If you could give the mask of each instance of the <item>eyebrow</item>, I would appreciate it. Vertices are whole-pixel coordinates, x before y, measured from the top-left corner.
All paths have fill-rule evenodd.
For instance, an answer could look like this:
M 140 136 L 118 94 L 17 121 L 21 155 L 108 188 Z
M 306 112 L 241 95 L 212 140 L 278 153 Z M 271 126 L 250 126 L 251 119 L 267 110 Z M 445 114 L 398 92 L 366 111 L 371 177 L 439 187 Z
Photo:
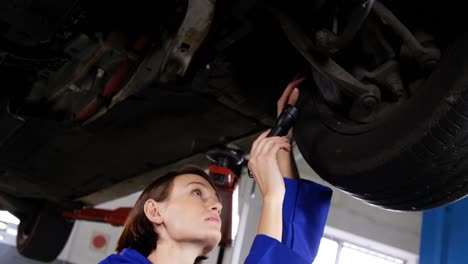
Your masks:
M 209 189 L 207 185 L 201 182 L 195 181 L 189 183 L 185 186 L 195 185 L 193 184 L 198 185 L 200 185 L 204 187 L 205 189 Z M 221 201 L 221 199 L 216 189 L 215 188 L 215 193 L 217 198 L 220 203 Z M 209 186 L 213 188 L 211 185 Z
M 189 183 L 188 182 L 187 186 L 194 184 L 203 185 L 201 186 L 207 187 L 206 184 L 205 184 L 201 182 L 194 181 Z

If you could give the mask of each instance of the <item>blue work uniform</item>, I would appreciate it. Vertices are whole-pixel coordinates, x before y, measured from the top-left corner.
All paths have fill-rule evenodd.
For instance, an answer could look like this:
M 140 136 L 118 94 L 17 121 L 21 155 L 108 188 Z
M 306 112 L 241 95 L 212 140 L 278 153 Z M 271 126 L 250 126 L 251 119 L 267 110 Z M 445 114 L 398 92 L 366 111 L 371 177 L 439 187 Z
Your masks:
M 299 264 L 311 264 L 316 257 L 322 236 L 330 205 L 332 193 L 330 188 L 305 180 L 299 180 L 284 179 L 286 186 L 286 192 L 283 204 L 283 222 L 282 243 L 265 235 L 256 235 L 248 256 L 243 264 L 274 264 L 278 263 Z M 99 263 L 101 264 L 151 264 L 148 259 L 135 250 L 131 249 L 125 249 L 119 254 L 112 254 Z
M 109 256 L 105 259 L 98 263 L 101 264 L 152 264 L 148 259 L 137 251 L 133 249 L 124 249 L 118 254 L 113 254 Z
M 285 178 L 286 190 L 285 198 L 283 204 L 283 222 L 282 243 L 265 235 L 256 235 L 249 254 L 244 264 L 274 264 L 278 263 L 299 264 L 311 264 L 316 257 L 327 218 L 331 200 L 332 192 L 330 188 L 305 180 L 293 180 Z

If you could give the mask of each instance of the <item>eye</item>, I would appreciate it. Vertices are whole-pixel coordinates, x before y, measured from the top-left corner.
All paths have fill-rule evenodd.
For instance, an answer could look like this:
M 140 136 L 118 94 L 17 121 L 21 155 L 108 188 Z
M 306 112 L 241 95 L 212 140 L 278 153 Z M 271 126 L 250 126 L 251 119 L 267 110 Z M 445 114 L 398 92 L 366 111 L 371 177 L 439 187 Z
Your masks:
M 196 189 L 192 191 L 192 193 L 198 196 L 202 196 L 202 191 L 200 189 Z

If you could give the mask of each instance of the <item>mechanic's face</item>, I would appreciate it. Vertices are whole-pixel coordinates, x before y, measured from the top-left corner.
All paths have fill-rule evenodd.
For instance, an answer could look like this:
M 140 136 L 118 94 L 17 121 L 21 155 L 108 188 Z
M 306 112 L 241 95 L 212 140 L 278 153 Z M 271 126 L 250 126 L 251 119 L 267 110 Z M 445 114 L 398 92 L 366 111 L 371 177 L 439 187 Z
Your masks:
M 221 222 L 220 215 L 222 207 L 216 192 L 207 180 L 198 175 L 192 174 L 186 174 L 175 177 L 172 190 L 167 200 L 161 203 L 161 214 L 165 231 L 169 239 L 179 242 L 194 242 L 203 244 L 203 254 L 207 254 L 217 246 L 221 238 Z

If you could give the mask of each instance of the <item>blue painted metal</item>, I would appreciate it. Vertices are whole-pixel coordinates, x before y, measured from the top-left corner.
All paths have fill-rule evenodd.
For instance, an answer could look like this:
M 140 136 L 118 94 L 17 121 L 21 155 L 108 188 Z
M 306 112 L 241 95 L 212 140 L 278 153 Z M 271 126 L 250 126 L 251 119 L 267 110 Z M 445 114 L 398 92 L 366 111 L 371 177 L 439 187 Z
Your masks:
M 444 207 L 431 210 L 424 212 L 423 216 L 420 255 L 420 264 L 468 264 L 468 197 L 457 202 Z

